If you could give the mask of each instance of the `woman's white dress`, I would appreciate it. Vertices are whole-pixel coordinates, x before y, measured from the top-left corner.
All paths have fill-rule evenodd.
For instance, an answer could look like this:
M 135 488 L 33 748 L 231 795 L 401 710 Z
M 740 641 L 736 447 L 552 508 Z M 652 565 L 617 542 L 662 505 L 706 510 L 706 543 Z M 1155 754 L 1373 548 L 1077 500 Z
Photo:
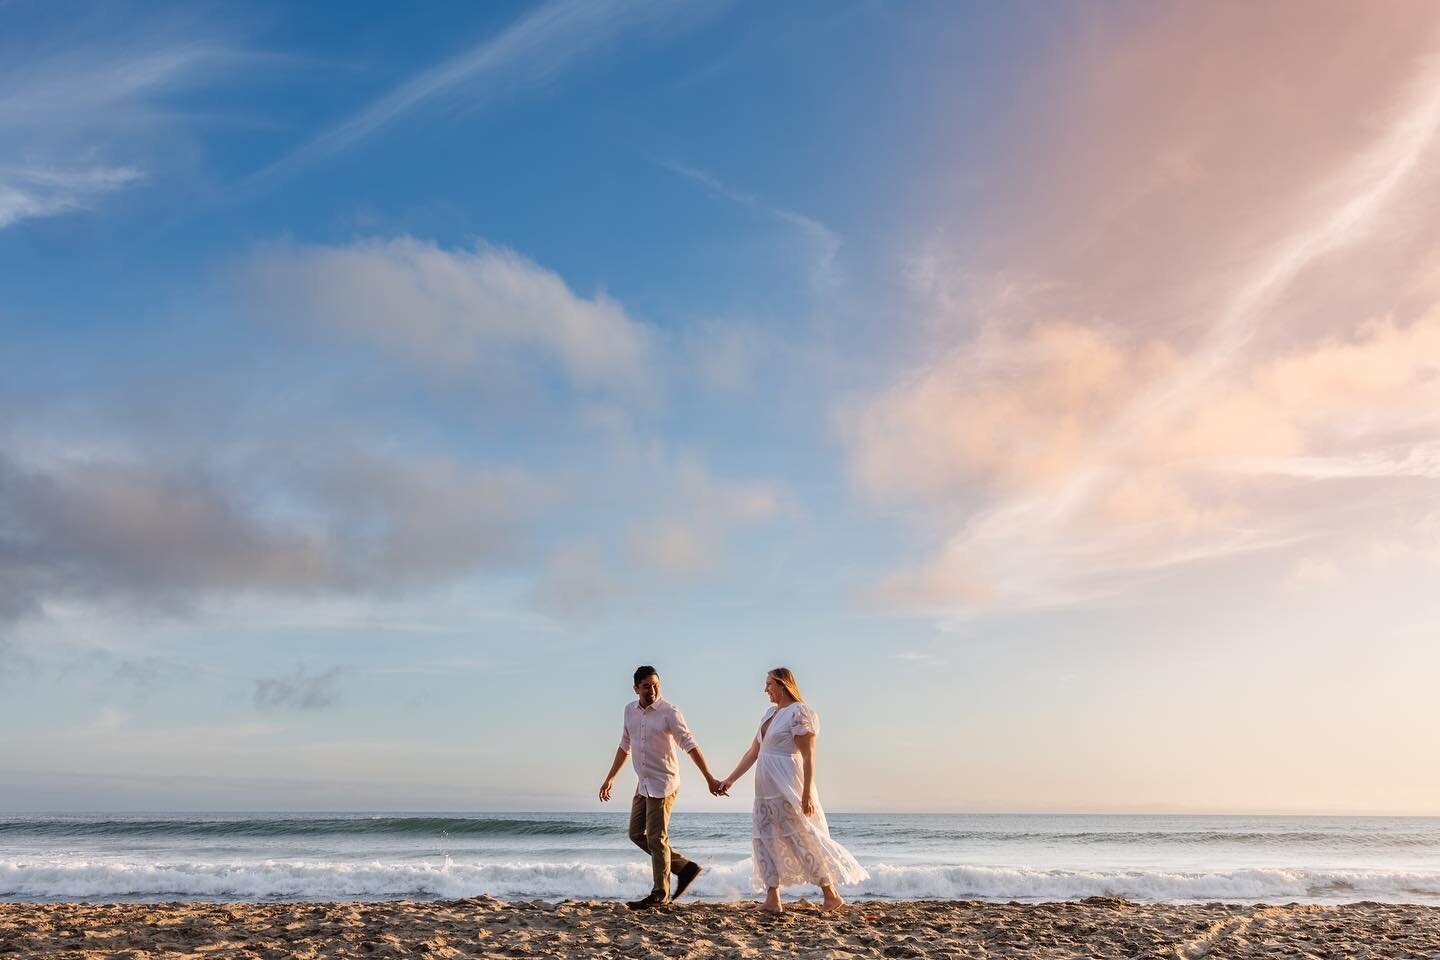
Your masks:
M 868 879 L 869 874 L 843 846 L 831 839 L 817 788 L 812 784 L 813 815 L 807 818 L 800 812 L 804 780 L 802 759 L 794 740 L 797 735 L 818 733 L 818 714 L 807 704 L 795 702 L 782 708 L 771 707 L 762 718 L 759 751 L 755 769 L 755 796 L 753 812 L 753 848 L 754 880 L 761 888 L 800 883 L 820 884 L 849 884 Z

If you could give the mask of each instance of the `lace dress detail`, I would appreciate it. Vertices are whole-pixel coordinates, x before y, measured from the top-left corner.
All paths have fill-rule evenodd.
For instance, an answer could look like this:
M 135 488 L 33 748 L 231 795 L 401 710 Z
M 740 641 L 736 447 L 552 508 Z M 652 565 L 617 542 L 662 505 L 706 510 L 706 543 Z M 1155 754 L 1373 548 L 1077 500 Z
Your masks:
M 869 875 L 845 848 L 830 838 L 827 822 L 819 798 L 818 787 L 812 786 L 813 815 L 807 818 L 800 812 L 803 787 L 803 762 L 794 738 L 798 735 L 819 733 L 818 715 L 808 704 L 794 703 L 782 708 L 771 707 L 762 719 L 759 752 L 756 764 L 753 821 L 753 878 L 758 887 L 776 887 L 791 884 L 852 884 L 868 879 Z

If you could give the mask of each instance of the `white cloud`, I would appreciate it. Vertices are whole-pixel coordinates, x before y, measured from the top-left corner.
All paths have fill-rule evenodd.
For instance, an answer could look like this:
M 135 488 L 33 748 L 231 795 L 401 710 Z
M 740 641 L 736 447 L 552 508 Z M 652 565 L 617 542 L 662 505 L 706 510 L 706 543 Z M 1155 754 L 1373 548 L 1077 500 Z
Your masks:
M 370 240 L 343 247 L 278 245 L 256 251 L 243 271 L 250 291 L 263 308 L 283 320 L 357 335 L 435 371 L 457 376 L 496 351 L 533 351 L 557 363 L 577 385 L 641 392 L 650 384 L 649 358 L 651 334 L 603 292 L 587 298 L 574 294 L 561 277 L 512 251 L 481 245 L 472 250 L 448 250 L 407 236 L 389 240 Z
M 682 456 L 669 466 L 657 492 L 657 515 L 634 531 L 631 540 L 632 551 L 643 564 L 662 574 L 680 579 L 694 579 L 713 572 L 720 566 L 725 541 L 736 527 L 770 520 L 780 512 L 780 503 L 776 492 L 767 485 L 719 482 L 691 456 Z
M 777 492 L 768 485 L 755 483 L 732 483 L 718 481 L 691 456 L 680 457 L 675 469 L 675 485 L 690 510 L 699 515 L 722 522 L 750 522 L 770 519 L 779 512 L 780 506 Z
M 717 562 L 715 546 L 705 531 L 697 524 L 675 519 L 658 521 L 637 534 L 634 545 L 638 557 L 651 568 L 668 575 L 683 579 L 695 578 L 713 570 Z

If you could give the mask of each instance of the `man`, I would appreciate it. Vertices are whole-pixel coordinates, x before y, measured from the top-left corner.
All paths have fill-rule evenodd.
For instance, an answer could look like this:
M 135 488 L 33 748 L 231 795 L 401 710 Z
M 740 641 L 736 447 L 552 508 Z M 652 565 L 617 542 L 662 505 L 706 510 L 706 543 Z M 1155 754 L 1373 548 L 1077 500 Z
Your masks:
M 661 906 L 680 896 L 700 874 L 701 867 L 669 847 L 668 821 L 679 786 L 676 744 L 690 756 L 705 778 L 713 795 L 718 795 L 721 783 L 712 775 L 696 741 L 678 708 L 660 697 L 660 678 L 654 666 L 645 665 L 635 669 L 633 687 L 638 699 L 626 705 L 621 739 L 609 772 L 599 790 L 599 800 L 609 802 L 615 777 L 633 750 L 633 764 L 638 780 L 629 823 L 629 839 L 651 855 L 654 888 L 647 897 L 626 903 L 632 910 Z M 673 868 L 678 881 L 672 897 L 669 890 L 669 876 Z

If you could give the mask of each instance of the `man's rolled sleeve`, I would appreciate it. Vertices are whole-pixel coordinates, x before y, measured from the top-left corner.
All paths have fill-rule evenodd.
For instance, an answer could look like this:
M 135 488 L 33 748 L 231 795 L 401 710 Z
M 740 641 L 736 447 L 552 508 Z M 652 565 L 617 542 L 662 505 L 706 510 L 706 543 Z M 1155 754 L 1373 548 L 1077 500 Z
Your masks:
M 698 747 L 698 743 L 685 721 L 683 715 L 679 709 L 675 707 L 672 718 L 672 734 L 682 751 L 687 753 Z
M 622 735 L 619 744 L 619 749 L 627 753 L 631 753 L 631 744 L 630 735 L 627 723 L 622 718 Z

